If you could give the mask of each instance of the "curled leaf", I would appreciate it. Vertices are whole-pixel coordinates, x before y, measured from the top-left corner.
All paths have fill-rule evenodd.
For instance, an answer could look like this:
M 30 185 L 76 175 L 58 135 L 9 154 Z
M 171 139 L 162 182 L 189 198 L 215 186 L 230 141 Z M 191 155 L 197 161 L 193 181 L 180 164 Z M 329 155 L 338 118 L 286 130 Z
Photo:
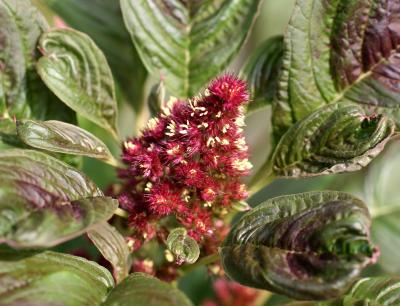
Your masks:
M 11 149 L 0 151 L 0 243 L 4 242 L 16 248 L 50 247 L 80 235 L 93 225 L 109 219 L 118 205 L 117 201 L 103 196 L 102 192 L 82 173 L 66 164 L 48 155 L 35 151 L 27 150 Z
M 0 282 L 1 286 L 0 295 L 0 305 L 68 305 L 72 306 L 91 305 L 100 305 L 109 291 L 113 288 L 114 284 L 112 277 L 108 270 L 94 262 L 89 261 L 80 257 L 47 251 L 39 253 L 31 252 L 16 252 L 12 250 L 6 250 L 0 249 Z
M 165 99 L 165 86 L 162 80 L 159 83 L 154 85 L 151 90 L 148 97 L 148 105 L 152 116 L 157 116 L 160 111 Z
M 324 192 L 313 192 L 279 197 L 266 201 L 247 213 L 233 227 L 220 250 L 223 267 L 230 277 L 244 285 L 264 289 L 298 299 L 312 299 L 317 300 L 335 298 L 347 291 L 365 266 L 376 261 L 377 251 L 371 244 L 369 236 L 371 219 L 364 203 L 348 194 L 330 191 Z
M 280 79 L 280 87 L 277 102 L 274 108 L 273 118 L 275 138 L 277 142 L 289 127 L 323 105 L 337 102 L 350 101 L 363 105 L 378 106 L 389 108 L 400 108 L 400 92 L 399 88 L 400 74 L 399 48 L 400 38 L 399 20 L 400 16 L 400 8 L 397 0 L 361 0 L 357 1 L 341 0 L 297 0 L 285 37 L 285 51 L 283 69 Z
M 248 112 L 252 112 L 271 104 L 277 93 L 279 76 L 282 64 L 284 48 L 282 36 L 276 36 L 267 40 L 260 46 L 257 49 L 247 62 L 242 73 L 247 80 L 251 94 L 251 99 L 248 108 Z
M 108 260 L 112 265 L 114 269 L 114 276 L 117 282 L 117 283 L 121 282 L 124 278 L 128 276 L 130 268 L 130 252 L 123 236 L 112 226 L 105 222 L 100 224 L 99 224 L 89 230 L 87 234 L 90 239 L 95 245 L 106 260 Z
M 102 52 L 86 34 L 70 29 L 54 29 L 42 35 L 40 39 L 39 46 L 43 55 L 38 62 L 37 69 L 41 77 L 48 87 L 66 104 L 78 113 L 83 116 L 109 131 L 117 138 L 117 107 L 113 77 L 105 57 Z
M 394 132 L 394 124 L 392 120 L 383 115 L 367 115 L 359 105 L 344 103 L 339 103 L 322 107 L 294 125 L 282 138 L 278 144 L 272 158 L 273 170 L 277 176 L 295 177 L 312 176 L 333 173 L 356 171 L 365 166 L 382 151 L 385 145 Z
M 185 262 L 191 264 L 197 261 L 198 257 L 199 257 L 200 253 L 199 247 L 197 243 L 192 237 L 188 236 L 185 228 L 176 228 L 171 231 L 168 236 L 167 241 L 167 246 L 168 248 L 176 258 L 178 262 Z
M 112 290 L 103 304 L 103 306 L 114 306 L 135 305 L 158 306 L 192 306 L 192 304 L 186 296 L 180 291 L 174 287 L 153 277 L 143 273 L 134 273 L 129 275 L 126 279 Z
M 179 98 L 183 98 L 195 95 L 211 79 L 217 76 L 230 62 L 242 46 L 257 15 L 258 9 L 262 1 L 258 0 L 194 1 L 175 1 L 161 2 L 149 0 L 140 1 L 134 0 L 120 0 L 121 8 L 126 26 L 131 35 L 140 56 L 148 71 L 156 75 L 164 75 L 167 89 Z
M 114 158 L 105 144 L 95 136 L 85 130 L 74 125 L 54 120 L 46 121 L 22 120 L 17 122 L 17 132 L 20 139 L 26 144 L 32 147 L 49 151 L 68 154 L 78 155 L 82 155 L 99 159 L 110 162 L 114 162 Z

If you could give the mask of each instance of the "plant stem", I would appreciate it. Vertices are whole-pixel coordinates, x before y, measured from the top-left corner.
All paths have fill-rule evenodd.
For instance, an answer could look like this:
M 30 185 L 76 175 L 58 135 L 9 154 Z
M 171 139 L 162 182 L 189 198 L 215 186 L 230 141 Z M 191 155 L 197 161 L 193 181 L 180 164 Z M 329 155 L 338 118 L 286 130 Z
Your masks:
M 248 186 L 248 190 L 249 194 L 250 197 L 259 191 L 264 187 L 268 185 L 273 182 L 276 177 L 274 173 L 273 174 L 272 166 L 270 161 L 268 161 L 264 163 L 264 164 L 258 171 L 254 176 Z
M 129 215 L 128 212 L 127 212 L 124 210 L 120 208 L 117 208 L 114 212 L 114 214 L 119 216 L 125 219 L 128 219 Z
M 186 273 L 188 273 L 199 267 L 211 264 L 219 260 L 220 257 L 218 253 L 215 253 L 204 257 L 195 263 L 191 265 L 184 266 L 180 269 Z

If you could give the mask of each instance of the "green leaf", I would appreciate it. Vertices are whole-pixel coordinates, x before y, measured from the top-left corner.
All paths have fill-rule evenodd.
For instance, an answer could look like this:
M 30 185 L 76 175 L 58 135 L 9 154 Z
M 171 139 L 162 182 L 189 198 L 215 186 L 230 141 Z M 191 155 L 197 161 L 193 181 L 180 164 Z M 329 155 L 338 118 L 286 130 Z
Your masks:
M 251 99 L 247 111 L 249 113 L 270 105 L 276 96 L 279 84 L 278 83 L 280 70 L 282 65 L 284 49 L 283 40 L 283 36 L 278 36 L 268 39 L 259 46 L 247 61 L 241 74 L 247 79 L 251 94 Z
M 222 264 L 228 276 L 244 285 L 264 289 L 298 299 L 312 299 L 316 300 L 334 298 L 344 294 L 365 266 L 376 261 L 377 251 L 370 243 L 370 226 L 371 222 L 367 207 L 362 201 L 348 194 L 330 191 L 299 194 L 279 197 L 266 201 L 244 215 L 233 227 L 220 249 Z
M 108 220 L 118 206 L 117 201 L 103 196 L 101 192 L 83 173 L 48 155 L 36 151 L 13 149 L 0 151 L 0 242 L 4 242 L 15 248 L 50 247 L 80 235 L 95 224 Z
M 96 158 L 113 164 L 117 163 L 105 144 L 95 136 L 83 129 L 73 125 L 59 121 L 44 121 L 22 120 L 17 122 L 17 129 L 18 137 L 26 144 L 32 147 L 49 151 L 54 152 L 76 155 L 81 155 Z
M 70 29 L 54 29 L 42 35 L 40 39 L 39 46 L 43 55 L 38 62 L 37 69 L 41 77 L 48 87 L 66 104 L 81 115 L 111 132 L 117 140 L 117 107 L 113 77 L 105 57 L 99 48 L 95 44 L 86 34 Z
M 98 305 L 103 301 L 109 290 L 111 290 L 114 284 L 112 277 L 106 269 L 95 263 L 79 257 L 54 252 L 30 253 L 32 254 L 5 250 L 0 250 L 0 281 L 1 285 L 0 296 L 0 305 L 67 305 L 71 306 L 92 305 Z
M 130 252 L 126 242 L 123 236 L 112 226 L 105 222 L 95 226 L 87 232 L 88 236 L 90 239 L 98 249 L 105 259 L 109 261 L 112 265 L 114 269 L 114 276 L 117 282 L 118 283 L 128 276 L 130 269 Z
M 400 168 L 400 157 L 399 152 L 400 146 L 399 142 L 394 141 L 388 147 L 367 169 L 365 177 L 363 195 L 369 206 L 371 214 L 373 218 L 372 232 L 371 233 L 373 241 L 379 244 L 381 255 L 378 262 L 383 271 L 389 274 L 400 274 L 400 263 L 398 259 L 398 251 L 400 248 L 400 225 L 398 221 L 400 217 L 400 194 L 399 190 L 400 178 L 400 172 L 396 170 Z
M 326 104 L 344 101 L 350 101 L 366 105 L 396 108 L 400 105 L 400 91 L 398 86 L 400 79 L 400 62 L 398 58 L 400 54 L 400 29 L 398 23 L 400 13 L 396 0 L 297 0 L 285 37 L 285 50 L 283 69 L 281 76 L 278 100 L 275 106 L 273 115 L 274 133 L 277 142 L 292 124 L 302 119 L 316 109 Z
M 359 105 L 346 103 L 329 104 L 319 109 L 291 127 L 278 144 L 272 158 L 273 170 L 278 176 L 294 177 L 311 176 L 335 173 L 355 171 L 365 166 L 382 151 L 385 145 L 394 132 L 394 123 L 384 115 L 367 115 Z
M 126 100 L 130 101 L 136 112 L 140 112 L 143 106 L 144 98 L 144 86 L 147 76 L 147 71 L 142 63 L 138 54 L 131 42 L 129 34 L 126 29 L 122 17 L 119 1 L 89 0 L 65 0 L 61 1 L 51 0 L 46 0 L 50 7 L 69 25 L 78 30 L 88 34 L 105 54 L 115 77 L 122 90 Z
M 165 101 L 165 97 L 166 95 L 165 90 L 165 86 L 163 81 L 160 81 L 160 82 L 156 84 L 151 88 L 147 101 L 150 112 L 152 116 L 153 117 L 157 116 L 161 109 Z
M 261 0 L 240 0 L 183 2 L 179 1 L 160 2 L 147 0 L 121 0 L 121 7 L 126 25 L 141 57 L 149 72 L 165 76 L 166 87 L 174 95 L 180 97 L 188 97 L 197 94 L 200 88 L 226 68 L 243 44 L 250 31 L 251 26 L 257 14 Z
M 178 262 L 181 263 L 185 262 L 189 264 L 195 263 L 199 257 L 200 253 L 199 247 L 196 241 L 192 237 L 188 236 L 186 228 L 175 228 L 168 235 L 166 243 L 168 248 L 172 253 L 175 257 Z
M 158 306 L 191 306 L 192 304 L 184 294 L 174 287 L 153 277 L 143 273 L 135 273 L 130 275 L 120 284 L 116 288 L 112 290 L 103 306 L 114 306 L 135 305 Z
M 45 119 L 50 117 L 71 122 L 75 121 L 75 115 L 73 111 L 69 109 L 48 90 L 38 75 L 35 69 L 38 56 L 37 44 L 40 36 L 44 31 L 48 30 L 48 26 L 44 18 L 36 8 L 31 4 L 29 0 L 2 0 L 0 3 L 0 116 L 7 119 L 15 116 L 18 118 L 28 118 Z

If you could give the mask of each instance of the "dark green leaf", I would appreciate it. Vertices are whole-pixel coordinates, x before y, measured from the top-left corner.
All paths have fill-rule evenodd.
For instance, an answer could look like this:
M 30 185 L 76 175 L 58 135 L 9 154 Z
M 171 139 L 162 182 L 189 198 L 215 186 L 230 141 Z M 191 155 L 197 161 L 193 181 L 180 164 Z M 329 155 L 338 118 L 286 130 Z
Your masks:
M 130 275 L 120 284 L 114 289 L 111 292 L 103 306 L 120 306 L 131 305 L 162 306 L 190 306 L 192 305 L 186 296 L 177 289 L 172 286 L 146 274 L 142 273 L 135 273 Z
M 171 231 L 168 236 L 166 243 L 168 248 L 172 253 L 175 257 L 177 261 L 181 263 L 185 262 L 189 264 L 195 263 L 199 257 L 200 253 L 199 247 L 196 241 L 192 237 L 188 236 L 186 228 L 176 228 Z
M 133 106 L 136 112 L 140 112 L 144 101 L 143 92 L 147 74 L 146 70 L 140 59 L 138 54 L 131 42 L 129 34 L 125 28 L 120 9 L 119 1 L 115 0 L 111 1 L 97 0 L 65 0 L 61 1 L 55 0 L 45 0 L 49 5 L 67 24 L 80 31 L 87 33 L 102 50 L 105 54 L 112 70 L 113 74 L 123 91 L 125 97 Z
M 274 198 L 263 203 L 244 215 L 232 229 L 222 246 L 220 253 L 225 271 L 230 277 L 244 285 L 264 289 L 299 299 L 326 299 L 338 297 L 348 289 L 364 267 L 372 262 L 376 261 L 377 251 L 370 243 L 369 235 L 371 220 L 367 209 L 363 202 L 348 194 L 330 191 L 324 192 L 313 192 Z
M 173 1 L 131 0 L 121 0 L 121 7 L 126 25 L 145 65 L 151 73 L 165 75 L 166 87 L 171 93 L 179 97 L 186 97 L 195 95 L 209 80 L 219 74 L 230 62 L 242 45 L 249 32 L 262 0 L 216 1 Z
M 46 84 L 64 103 L 83 116 L 111 132 L 117 140 L 117 105 L 115 95 L 115 91 L 113 78 L 105 57 L 101 51 L 88 36 L 80 32 L 69 29 L 56 29 L 45 33 L 41 36 L 39 44 L 43 55 L 40 59 L 37 66 L 38 71 L 41 77 Z
M 394 132 L 394 125 L 392 121 L 383 115 L 367 115 L 359 105 L 346 103 L 329 104 L 319 109 L 291 127 L 278 144 L 272 158 L 273 170 L 278 176 L 296 177 L 355 171 L 365 166 L 382 151 L 385 145 Z
M 89 305 L 99 305 L 105 298 L 109 290 L 111 290 L 114 284 L 112 277 L 106 269 L 95 263 L 79 257 L 53 252 L 45 252 L 34 254 L 15 252 L 8 250 L 0 250 L 0 305 L 35 305 L 39 306 L 62 305 L 76 306 Z
M 102 223 L 97 225 L 91 229 L 87 232 L 88 236 L 98 249 L 105 259 L 109 261 L 112 265 L 114 269 L 114 276 L 117 282 L 121 282 L 124 278 L 128 276 L 130 269 L 130 252 L 125 240 L 123 236 L 112 226 L 107 223 Z
M 14 149 L 0 151 L 0 242 L 5 242 L 11 246 L 20 248 L 31 247 L 47 247 L 52 246 L 77 236 L 81 234 L 94 225 L 109 219 L 118 205 L 117 201 L 103 196 L 102 192 L 82 173 L 62 162 L 48 155 L 35 151 Z
M 251 100 L 248 107 L 248 113 L 255 111 L 271 104 L 277 93 L 278 87 L 279 74 L 281 69 L 284 49 L 283 40 L 283 36 L 277 36 L 267 40 L 260 46 L 257 49 L 252 55 L 247 62 L 242 73 L 242 74 L 247 80 L 251 94 Z
M 0 3 L 0 118 L 11 118 L 15 116 L 18 118 L 30 118 L 43 119 L 50 118 L 73 122 L 75 117 L 74 112 L 70 110 L 53 95 L 46 87 L 36 72 L 35 67 L 38 56 L 37 44 L 40 36 L 44 31 L 48 30 L 48 26 L 44 18 L 35 7 L 33 7 L 29 0 L 2 0 Z
M 151 90 L 148 97 L 148 104 L 150 112 L 152 116 L 153 117 L 157 116 L 161 109 L 165 101 L 165 86 L 163 81 L 158 82 L 160 83 L 154 85 Z
M 273 113 L 274 133 L 277 142 L 292 124 L 300 120 L 318 108 L 326 104 L 344 101 L 350 101 L 366 105 L 379 106 L 392 108 L 400 106 L 400 63 L 399 59 L 400 51 L 400 29 L 398 21 L 400 17 L 400 7 L 397 0 L 298 0 L 285 36 L 285 50 L 283 70 L 281 74 L 279 96 Z
M 114 164 L 116 163 L 114 158 L 105 144 L 95 136 L 83 129 L 73 125 L 59 121 L 44 121 L 22 120 L 17 122 L 17 130 L 19 138 L 26 144 L 32 147 L 49 151 L 68 154 L 78 155 L 82 155 L 99 159 Z

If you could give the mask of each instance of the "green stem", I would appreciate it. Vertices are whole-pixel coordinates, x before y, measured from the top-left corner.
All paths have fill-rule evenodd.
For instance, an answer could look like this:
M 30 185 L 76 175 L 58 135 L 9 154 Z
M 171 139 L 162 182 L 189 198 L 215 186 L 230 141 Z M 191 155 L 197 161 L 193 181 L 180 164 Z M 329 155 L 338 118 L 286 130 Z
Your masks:
M 215 253 L 204 257 L 195 263 L 191 265 L 183 266 L 181 269 L 185 274 L 190 272 L 199 267 L 211 264 L 219 260 L 220 257 L 218 253 Z
M 275 174 L 273 173 L 272 166 L 271 162 L 268 160 L 258 171 L 254 176 L 250 182 L 248 186 L 248 190 L 249 194 L 250 197 L 259 191 L 266 186 L 273 182 L 276 178 Z
M 125 219 L 128 219 L 129 215 L 128 212 L 127 212 L 124 210 L 120 208 L 117 208 L 114 212 L 114 214 L 119 216 Z

